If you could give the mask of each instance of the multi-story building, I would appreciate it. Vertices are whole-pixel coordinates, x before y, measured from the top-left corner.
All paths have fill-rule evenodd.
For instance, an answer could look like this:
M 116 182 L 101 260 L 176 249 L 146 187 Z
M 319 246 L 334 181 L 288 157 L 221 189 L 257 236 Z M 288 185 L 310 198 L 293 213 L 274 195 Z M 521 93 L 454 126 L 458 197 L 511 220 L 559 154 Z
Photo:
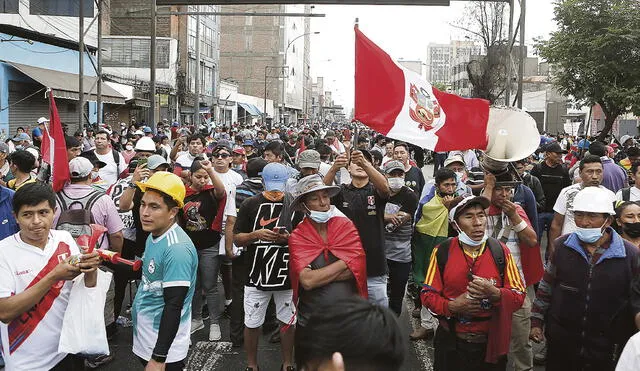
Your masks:
M 454 40 L 447 44 L 442 44 L 430 43 L 427 48 L 427 60 L 426 67 L 428 80 L 432 83 L 441 83 L 450 86 L 452 82 L 452 68 L 458 63 L 465 60 L 470 61 L 472 55 L 480 55 L 482 48 L 471 41 L 459 41 Z
M 223 17 L 221 29 L 221 76 L 226 79 L 230 79 L 238 83 L 238 93 L 271 99 L 277 104 L 278 117 L 273 117 L 276 122 L 289 123 L 304 120 L 304 111 L 310 109 L 308 95 L 311 89 L 309 56 L 310 30 L 309 19 L 300 17 L 259 17 L 248 16 L 244 17 Z M 310 10 L 309 6 L 295 5 L 232 5 L 220 7 L 222 11 L 229 10 L 236 12 L 250 11 L 257 12 L 289 13 L 294 12 L 299 13 Z
M 0 2 L 0 85 L 0 136 L 3 139 L 14 134 L 17 127 L 21 126 L 28 130 L 34 127 L 38 118 L 49 116 L 48 101 L 45 97 L 45 89 L 50 88 L 55 98 L 61 120 L 68 125 L 71 132 L 75 131 L 80 123 L 80 114 L 78 110 L 79 92 L 79 10 L 78 2 L 62 0 L 5 0 Z M 84 15 L 86 31 L 84 41 L 90 54 L 83 53 L 83 89 L 87 103 L 83 108 L 84 123 L 99 121 L 97 117 L 97 75 L 91 59 L 95 60 L 98 24 L 90 20 L 99 12 L 93 0 L 83 0 Z M 102 89 L 103 110 L 108 113 L 110 109 L 124 103 L 124 97 L 104 83 Z
M 159 7 L 157 12 L 156 29 L 158 39 L 157 58 L 162 57 L 164 40 L 169 39 L 177 40 L 178 47 L 176 69 L 167 73 L 176 75 L 168 78 L 174 82 L 164 86 L 164 81 L 160 80 L 157 89 L 159 112 L 156 118 L 178 119 L 184 122 L 192 122 L 197 111 L 201 120 L 209 119 L 218 120 L 227 102 L 219 94 L 219 81 L 220 17 L 215 15 L 167 15 L 168 11 L 187 12 L 217 12 L 219 7 L 215 5 L 201 5 L 199 6 L 183 6 Z M 149 2 L 145 0 L 110 0 L 111 18 L 109 34 L 115 36 L 129 36 L 134 40 L 150 36 L 151 23 Z M 196 37 L 198 33 L 200 41 L 199 96 L 199 107 L 195 107 L 196 67 Z M 144 81 L 144 75 L 134 77 L 140 80 L 140 92 L 149 99 L 148 78 Z M 141 52 L 148 50 L 141 46 Z M 200 22 L 198 31 L 198 18 Z

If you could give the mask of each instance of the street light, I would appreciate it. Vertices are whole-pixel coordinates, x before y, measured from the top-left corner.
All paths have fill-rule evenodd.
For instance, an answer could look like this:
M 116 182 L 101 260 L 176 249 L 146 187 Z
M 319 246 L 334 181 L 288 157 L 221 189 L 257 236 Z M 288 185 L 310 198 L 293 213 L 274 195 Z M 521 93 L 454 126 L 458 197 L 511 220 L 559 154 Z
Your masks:
M 284 73 L 284 71 L 287 67 L 287 55 L 289 47 L 298 39 L 305 36 L 315 34 L 321 34 L 317 31 L 315 32 L 311 32 L 302 34 L 297 36 L 290 41 L 285 49 L 284 56 L 283 71 L 282 101 L 282 105 L 281 118 L 283 124 L 284 122 L 285 105 L 286 93 L 285 95 L 286 87 L 286 77 L 287 77 Z

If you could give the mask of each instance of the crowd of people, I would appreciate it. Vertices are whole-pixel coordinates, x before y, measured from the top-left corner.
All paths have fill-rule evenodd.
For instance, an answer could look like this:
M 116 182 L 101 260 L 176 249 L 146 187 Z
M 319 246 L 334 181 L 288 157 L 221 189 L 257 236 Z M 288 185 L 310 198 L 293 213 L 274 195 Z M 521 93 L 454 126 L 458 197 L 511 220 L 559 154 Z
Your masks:
M 549 370 L 640 370 L 640 361 L 640 277 L 640 145 L 628 134 L 610 144 L 583 137 L 542 135 L 539 150 L 518 162 L 487 165 L 482 151 L 471 150 L 433 153 L 354 124 L 193 126 L 159 121 L 153 129 L 143 123 L 89 125 L 64 137 L 70 180 L 56 193 L 49 184 L 52 170 L 42 159 L 40 148 L 49 121 L 42 117 L 34 128 L 21 128 L 0 147 L 0 336 L 6 370 L 70 370 L 95 368 L 113 361 L 115 354 L 83 355 L 57 352 L 64 314 L 73 284 L 96 285 L 96 269 L 114 273 L 103 312 L 107 335 L 112 340 L 121 327 L 133 327 L 133 353 L 147 370 L 181 370 L 185 367 L 194 332 L 207 331 L 210 342 L 228 339 L 246 352 L 246 371 L 259 371 L 258 347 L 262 332 L 282 347 L 282 370 L 400 370 L 411 341 L 434 341 L 434 371 L 530 369 L 541 363 Z M 85 251 L 75 240 L 91 231 L 91 223 L 106 227 L 97 247 L 143 263 L 137 272 L 127 265 L 100 260 L 98 253 Z M 406 310 L 421 324 L 405 340 L 397 318 Z M 127 309 L 126 291 L 133 284 L 137 293 Z M 434 172 L 425 178 L 423 168 L 432 159 Z M 229 332 L 224 334 L 220 323 L 229 319 Z M 534 354 L 532 342 L 545 344 Z

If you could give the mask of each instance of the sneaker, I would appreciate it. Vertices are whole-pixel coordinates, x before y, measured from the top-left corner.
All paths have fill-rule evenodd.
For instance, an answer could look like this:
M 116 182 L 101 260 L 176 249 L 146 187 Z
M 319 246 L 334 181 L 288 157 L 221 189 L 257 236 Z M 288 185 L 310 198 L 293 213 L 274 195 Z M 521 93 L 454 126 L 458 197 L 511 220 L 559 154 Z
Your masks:
M 86 359 L 85 362 L 85 367 L 92 369 L 95 369 L 99 367 L 112 361 L 114 358 L 113 354 L 110 354 L 106 355 L 99 355 L 95 357 Z
M 538 353 L 534 354 L 533 359 L 533 363 L 536 365 L 543 365 L 546 363 L 547 353 L 547 346 L 546 341 L 545 343 Z
M 133 325 L 133 321 L 128 318 L 123 316 L 119 316 L 115 323 L 122 327 L 126 328 L 134 326 Z
M 259 369 L 257 366 L 255 369 L 252 367 L 246 367 L 245 371 L 259 371 Z
M 209 309 L 208 311 L 208 306 L 209 305 L 205 304 L 202 309 L 202 313 L 201 314 L 203 322 L 204 320 L 208 320 L 210 318 Z
M 210 326 L 209 337 L 209 341 L 217 341 L 221 340 L 221 332 L 219 324 L 211 324 Z
M 204 323 L 202 319 L 198 320 L 191 319 L 191 334 L 192 334 L 204 328 Z
M 427 329 L 421 326 L 418 327 L 418 328 L 413 331 L 410 335 L 410 339 L 414 341 L 417 340 L 425 340 L 430 338 L 433 337 L 434 333 L 434 329 Z

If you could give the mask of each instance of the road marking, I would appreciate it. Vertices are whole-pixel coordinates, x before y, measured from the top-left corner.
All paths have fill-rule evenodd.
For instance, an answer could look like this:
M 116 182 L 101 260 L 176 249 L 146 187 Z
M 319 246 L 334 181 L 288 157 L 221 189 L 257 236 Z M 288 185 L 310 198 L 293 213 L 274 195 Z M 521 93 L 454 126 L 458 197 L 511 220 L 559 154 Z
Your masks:
M 193 370 L 194 371 L 214 371 L 217 364 L 222 358 L 224 354 L 230 352 L 232 348 L 232 342 L 215 342 L 199 341 L 192 349 L 192 351 L 187 363 L 186 368 L 187 371 Z

